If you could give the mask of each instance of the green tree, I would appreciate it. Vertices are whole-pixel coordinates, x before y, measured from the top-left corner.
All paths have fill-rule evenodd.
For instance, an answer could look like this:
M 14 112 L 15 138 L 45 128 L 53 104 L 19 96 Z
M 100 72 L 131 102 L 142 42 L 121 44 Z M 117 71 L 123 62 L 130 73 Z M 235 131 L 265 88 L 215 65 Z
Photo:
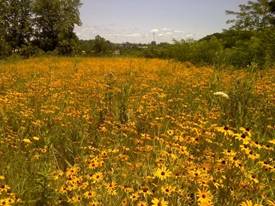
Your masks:
M 233 24 L 231 28 L 231 29 L 242 30 L 259 30 L 267 28 L 274 26 L 273 22 L 274 18 L 274 10 L 272 11 L 274 8 L 274 0 L 270 1 L 266 0 L 258 0 L 254 2 L 249 0 L 247 4 L 240 4 L 239 7 L 239 11 L 227 11 L 225 12 L 229 15 L 234 15 L 237 17 L 234 19 L 228 20 L 227 23 L 232 24 Z
M 4 15 L 3 15 L 6 10 L 6 5 L 4 0 L 0 0 L 0 57 L 5 56 L 6 56 L 7 52 L 8 52 L 6 47 L 7 45 L 5 37 L 6 32 L 5 30 Z
M 34 0 L 33 10 L 35 17 L 34 21 L 35 23 L 35 28 L 36 44 L 45 51 L 52 51 L 56 49 L 62 54 L 71 53 L 74 51 L 74 47 L 76 44 L 77 38 L 74 33 L 74 29 L 75 25 L 80 25 L 81 23 L 79 15 L 79 9 L 81 5 L 80 0 Z
M 232 11 L 227 11 L 227 14 L 235 15 L 236 18 L 227 22 L 232 24 L 230 31 L 235 31 L 238 33 L 242 32 L 246 32 L 250 35 L 249 39 L 243 40 L 237 38 L 236 44 L 229 53 L 230 53 L 231 58 L 230 58 L 233 65 L 237 65 L 244 66 L 244 64 L 251 65 L 257 65 L 263 67 L 268 67 L 274 64 L 275 54 L 275 34 L 274 36 L 275 30 L 275 7 L 275 0 L 259 0 L 255 1 L 248 1 L 248 3 L 239 5 L 240 10 L 238 12 Z
M 31 6 L 31 0 L 0 0 L 0 38 L 3 45 L 3 42 L 13 49 L 14 51 L 23 47 L 29 44 L 31 39 L 32 33 L 32 29 Z
M 98 35 L 95 37 L 94 46 L 94 50 L 95 54 L 100 54 L 98 55 L 105 54 L 106 54 L 109 49 L 110 51 L 111 47 L 111 43 L 104 38 Z
M 273 0 L 269 3 L 270 9 L 270 10 L 273 16 L 272 17 L 271 23 L 275 26 L 275 0 Z

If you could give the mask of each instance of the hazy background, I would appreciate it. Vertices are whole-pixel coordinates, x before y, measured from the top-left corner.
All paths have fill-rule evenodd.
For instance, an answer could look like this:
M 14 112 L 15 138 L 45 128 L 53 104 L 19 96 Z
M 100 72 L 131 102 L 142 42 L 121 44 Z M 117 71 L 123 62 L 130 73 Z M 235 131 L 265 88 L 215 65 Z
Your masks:
M 153 39 L 153 33 L 155 33 L 155 40 L 158 42 L 170 42 L 174 39 L 181 39 L 192 38 L 197 39 L 209 34 L 222 31 L 223 28 L 227 28 L 226 21 L 230 16 L 225 15 L 225 10 L 237 10 L 239 4 L 248 2 L 246 0 L 82 0 L 83 4 L 80 11 L 81 12 L 82 26 L 76 28 L 77 35 L 82 39 L 91 39 L 96 35 L 100 35 L 113 42 L 151 42 Z

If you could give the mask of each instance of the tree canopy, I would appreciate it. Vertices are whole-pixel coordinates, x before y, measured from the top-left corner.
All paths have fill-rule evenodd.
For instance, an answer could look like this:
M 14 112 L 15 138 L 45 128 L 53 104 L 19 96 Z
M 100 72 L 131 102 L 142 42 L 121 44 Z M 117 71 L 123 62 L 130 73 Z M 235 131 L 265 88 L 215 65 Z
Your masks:
M 274 27 L 274 16 L 275 18 L 274 9 L 274 0 L 271 1 L 267 0 L 258 0 L 256 1 L 250 1 L 249 0 L 247 4 L 240 4 L 239 7 L 239 11 L 231 11 L 227 10 L 226 13 L 230 15 L 235 15 L 235 19 L 228 20 L 227 23 L 232 24 L 232 25 L 231 29 L 242 30 L 259 30 L 271 27 Z
M 80 25 L 81 23 L 79 15 L 79 9 L 81 5 L 80 0 L 0 0 L 0 48 L 6 46 L 4 47 L 10 48 L 11 52 L 22 50 L 27 47 L 37 47 L 47 52 L 56 50 L 60 53 L 65 54 L 74 52 L 76 45 L 77 37 L 74 33 L 74 29 L 75 25 Z
M 115 44 L 98 35 L 94 39 L 86 40 L 79 40 L 74 31 L 75 25 L 81 25 L 79 10 L 81 4 L 80 0 L 0 0 L 0 56 L 8 56 L 14 53 L 20 54 L 24 56 L 30 56 L 38 53 L 42 51 L 47 52 L 55 51 L 53 54 L 69 55 L 70 54 L 103 56 L 116 55 L 130 55 L 147 57 L 168 58 L 176 59 L 180 61 L 188 61 L 194 64 L 205 65 L 211 65 L 217 67 L 227 67 L 229 66 L 247 68 L 253 67 L 262 68 L 266 68 L 275 65 L 275 0 L 259 0 L 249 1 L 245 4 L 241 4 L 238 11 L 226 11 L 227 14 L 235 17 L 227 21 L 231 27 L 219 33 L 215 33 L 198 40 L 180 40 L 173 43 L 157 44 L 158 43 L 141 45 L 128 43 Z
M 81 23 L 79 16 L 79 8 L 81 4 L 79 0 L 35 0 L 33 4 L 33 11 L 35 16 L 34 20 L 35 26 L 35 36 L 40 47 L 41 48 L 46 51 L 50 51 L 55 49 L 60 46 L 60 47 L 64 47 L 67 42 L 66 47 L 70 45 L 72 39 L 77 39 L 73 32 L 75 25 L 80 25 Z

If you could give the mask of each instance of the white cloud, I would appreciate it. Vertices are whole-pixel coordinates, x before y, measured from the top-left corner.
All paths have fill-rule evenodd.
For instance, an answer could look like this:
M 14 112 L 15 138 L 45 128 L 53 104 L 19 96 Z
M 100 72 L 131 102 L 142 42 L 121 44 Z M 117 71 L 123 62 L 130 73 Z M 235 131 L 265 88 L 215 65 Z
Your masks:
M 148 31 L 140 28 L 132 27 L 125 27 L 117 25 L 105 24 L 107 25 L 83 25 L 80 27 L 75 27 L 75 31 L 77 35 L 80 39 L 93 39 L 97 34 L 113 42 L 130 42 L 143 43 L 147 42 L 147 43 L 151 42 L 154 38 L 158 42 L 172 42 L 173 39 L 177 39 L 177 40 L 194 38 L 196 37 L 194 34 L 186 32 L 182 30 L 164 27 L 159 27 L 161 28 L 156 27 Z
M 179 30 L 174 30 L 174 33 L 185 33 L 185 31 Z
M 122 36 L 124 34 L 118 33 L 112 33 L 110 34 L 105 34 L 108 36 L 114 36 L 114 37 L 118 36 Z
M 170 28 L 164 27 L 160 29 L 165 32 L 172 31 Z
M 125 34 L 126 37 L 139 37 L 143 35 L 139 33 L 131 33 L 129 34 Z
M 173 34 L 174 33 L 169 31 L 164 34 L 169 36 Z
M 185 35 L 185 38 L 194 38 L 195 36 L 195 34 L 189 33 Z
M 154 28 L 156 29 L 152 29 L 151 32 L 152 33 L 157 33 L 161 30 Z

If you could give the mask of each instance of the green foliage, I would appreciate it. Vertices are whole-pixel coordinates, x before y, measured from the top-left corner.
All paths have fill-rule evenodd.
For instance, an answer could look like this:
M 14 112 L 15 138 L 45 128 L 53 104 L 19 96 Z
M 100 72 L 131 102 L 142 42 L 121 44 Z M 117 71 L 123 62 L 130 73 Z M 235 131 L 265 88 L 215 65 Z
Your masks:
M 80 25 L 79 10 L 80 4 L 81 6 L 80 0 L 6 0 L 0 0 L 0 56 L 7 56 L 13 54 L 18 54 L 27 57 L 33 55 L 41 49 L 46 52 L 55 50 L 60 54 L 71 54 L 76 53 L 78 45 L 78 39 L 74 32 L 74 25 Z
M 256 97 L 254 93 L 253 88 L 254 83 L 252 78 L 251 78 L 247 80 L 240 80 L 240 79 L 233 82 L 233 85 L 229 93 L 230 99 L 223 106 L 223 113 L 222 120 L 226 121 L 223 123 L 229 124 L 233 126 L 240 127 L 241 125 L 245 125 L 246 126 L 248 124 L 249 116 L 251 117 L 251 112 L 250 114 L 249 109 L 257 98 Z
M 222 43 L 216 38 L 214 37 L 207 41 L 199 41 L 195 44 L 194 45 L 193 51 L 194 51 L 193 61 L 199 61 L 199 63 L 204 64 L 204 63 L 212 65 L 219 65 L 220 63 L 220 54 L 222 54 L 223 47 Z
M 227 11 L 227 14 L 235 15 L 235 19 L 227 21 L 232 24 L 230 29 L 222 32 L 209 35 L 199 40 L 186 40 L 176 41 L 172 44 L 167 43 L 135 44 L 127 43 L 119 44 L 115 44 L 98 35 L 94 40 L 79 40 L 74 32 L 74 26 L 81 24 L 79 14 L 80 0 L 0 0 L 0 57 L 16 54 L 26 57 L 42 53 L 41 51 L 56 55 L 67 55 L 78 54 L 82 55 L 109 56 L 114 55 L 133 56 L 153 58 L 175 59 L 181 61 L 187 61 L 197 65 L 210 65 L 216 68 L 234 67 L 251 69 L 266 68 L 273 66 L 275 57 L 275 30 L 274 26 L 275 20 L 275 1 L 262 0 L 250 1 L 246 4 L 241 4 L 238 11 Z
M 208 91 L 204 91 L 208 102 L 209 109 L 218 106 L 221 113 L 219 120 L 223 125 L 227 125 L 233 127 L 239 127 L 241 126 L 257 128 L 257 130 L 263 132 L 261 133 L 265 133 L 269 130 L 262 124 L 271 124 L 272 120 L 269 115 L 275 113 L 273 112 L 274 108 L 267 101 L 268 95 L 263 92 L 257 92 L 257 81 L 261 81 L 263 71 L 254 71 L 257 69 L 257 65 L 253 64 L 247 68 L 250 71 L 245 74 L 247 75 L 241 75 L 233 79 L 230 83 L 230 87 L 225 88 L 222 73 L 224 71 L 215 72 L 210 80 L 209 85 Z M 221 90 L 224 90 L 229 98 L 220 97 L 216 96 L 214 99 L 212 95 L 208 96 L 212 92 Z M 256 110 L 261 112 L 258 113 L 257 114 Z
M 78 39 L 77 37 L 73 31 L 69 31 L 71 32 L 66 32 L 60 33 L 58 37 L 59 41 L 57 46 L 57 50 L 59 54 L 63 55 L 67 55 L 70 54 L 70 55 L 74 54 L 79 53 L 79 45 Z
M 92 49 L 94 46 L 94 40 L 79 40 L 80 53 L 83 55 L 91 55 L 93 53 L 93 49 Z
M 36 33 L 36 41 L 40 48 L 41 48 L 45 51 L 52 51 L 56 49 L 58 50 L 60 54 L 64 54 L 73 53 L 74 49 L 75 42 L 77 38 L 73 31 L 75 25 L 79 25 L 81 24 L 79 16 L 79 8 L 81 4 L 79 0 L 54 0 L 50 1 L 46 0 L 35 0 L 33 6 L 33 11 L 35 15 L 34 21 L 36 26 L 35 35 Z
M 224 60 L 223 57 L 223 46 L 220 40 L 214 37 L 209 40 L 195 41 L 175 41 L 175 44 L 162 45 L 151 47 L 144 52 L 144 56 L 147 57 L 170 58 L 174 58 L 180 61 L 189 61 L 195 64 L 204 65 L 212 65 L 217 66 L 222 64 Z
M 53 50 L 56 48 L 58 41 L 58 32 L 59 12 L 60 8 L 59 1 L 53 0 L 55 1 L 41 0 L 36 0 L 33 5 L 33 10 L 36 16 L 35 18 L 36 32 L 35 30 L 37 40 L 40 47 L 41 48 L 46 51 Z
M 259 68 L 267 68 L 274 65 L 275 53 L 275 30 L 272 28 L 267 28 L 258 32 L 252 31 L 224 30 L 224 32 L 207 36 L 197 41 L 192 40 L 184 41 L 175 41 L 174 44 L 163 45 L 159 45 L 146 49 L 143 54 L 145 57 L 156 58 L 172 58 L 181 61 L 188 61 L 197 65 L 211 65 L 217 68 L 222 68 L 230 66 L 233 66 L 237 68 L 248 68 L 252 66 Z
M 122 48 L 117 44 L 112 43 L 104 38 L 98 35 L 94 37 L 96 38 L 95 39 L 89 40 L 80 40 L 79 43 L 79 53 L 80 51 L 82 55 L 97 56 L 108 56 L 113 55 L 115 51 L 119 51 L 119 55 Z
M 98 35 L 95 37 L 94 46 L 94 50 L 95 54 L 101 55 L 99 54 L 106 54 L 107 52 L 111 47 L 111 45 L 109 41 L 107 41 L 102 37 Z
M 229 20 L 227 22 L 234 25 L 230 28 L 232 29 L 241 30 L 259 30 L 273 26 L 274 12 L 272 12 L 272 4 L 274 4 L 274 1 L 264 0 L 257 0 L 256 2 L 250 1 L 249 0 L 247 4 L 243 4 L 239 5 L 239 10 L 238 12 L 232 11 L 226 11 L 227 14 L 231 15 L 235 15 L 236 17 L 235 19 Z
M 2 32 L 2 36 L 8 45 L 14 50 L 18 49 L 25 45 L 26 45 L 30 42 L 32 30 L 31 11 L 31 0 L 5 0 L 7 1 L 2 0 L 1 2 L 0 0 L 0 20 L 1 28 L 0 35 Z
M 144 51 L 144 57 L 172 58 L 181 61 L 188 61 L 198 65 L 211 65 L 217 68 L 232 66 L 239 68 L 246 68 L 249 70 L 254 70 L 260 68 L 266 68 L 274 65 L 275 53 L 275 47 L 274 10 L 274 0 L 270 1 L 266 0 L 259 0 L 255 2 L 250 1 L 246 4 L 242 4 L 238 7 L 241 9 L 237 12 L 231 11 L 227 11 L 227 14 L 235 15 L 236 18 L 227 22 L 233 24 L 229 30 L 225 30 L 221 33 L 216 33 L 205 37 L 197 41 L 192 40 L 184 41 L 176 41 L 172 44 L 167 46 L 158 45 L 150 48 Z
M 4 38 L 0 36 L 0 58 L 3 57 L 8 56 L 10 54 L 11 50 L 11 49 L 7 43 L 4 39 Z

